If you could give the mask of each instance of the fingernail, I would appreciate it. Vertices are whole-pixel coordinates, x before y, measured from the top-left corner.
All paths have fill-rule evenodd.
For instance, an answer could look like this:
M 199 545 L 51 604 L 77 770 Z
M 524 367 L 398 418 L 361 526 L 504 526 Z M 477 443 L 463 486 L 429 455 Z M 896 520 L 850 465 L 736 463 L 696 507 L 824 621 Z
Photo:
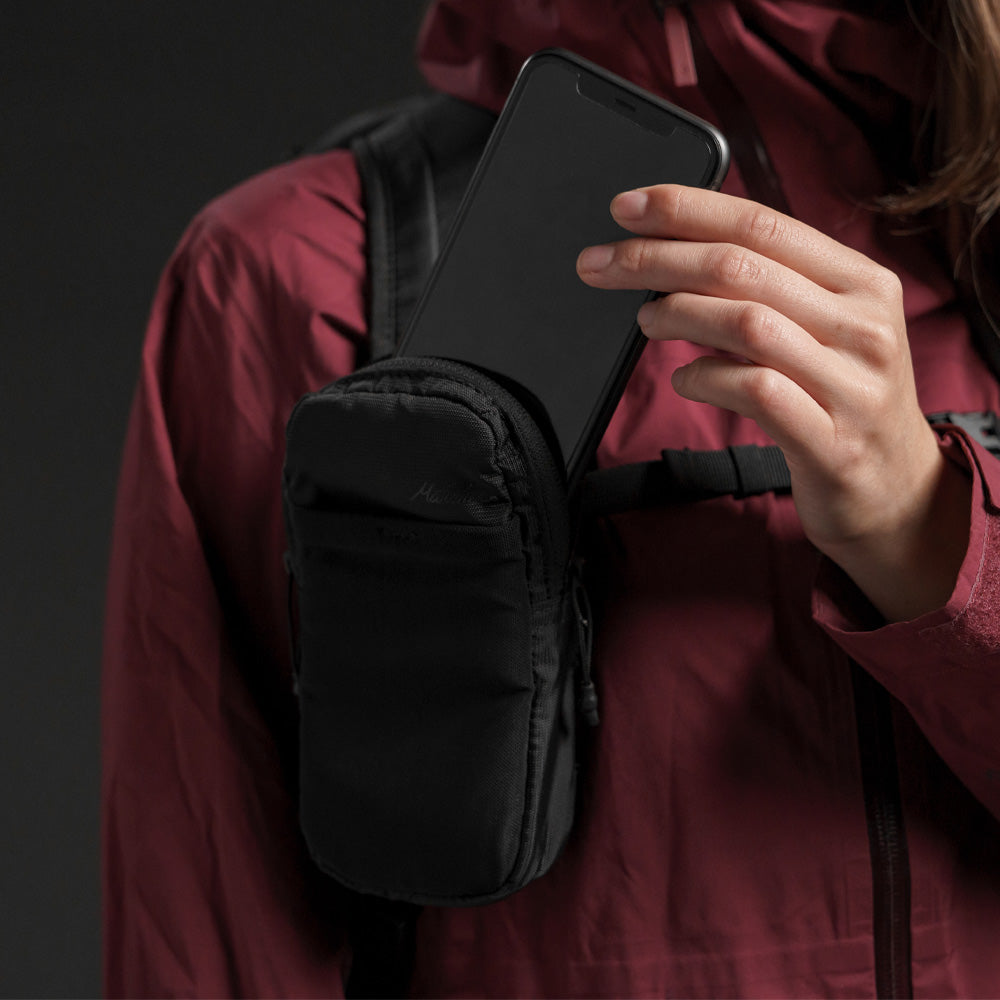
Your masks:
M 641 328 L 645 328 L 652 320 L 655 312 L 655 303 L 651 301 L 646 303 L 637 311 L 637 320 Z
M 636 220 L 642 218 L 645 213 L 648 202 L 648 194 L 641 190 L 631 190 L 618 195 L 613 199 L 611 207 L 613 214 L 618 218 L 628 220 Z
M 599 271 L 605 269 L 612 261 L 614 254 L 614 247 L 607 245 L 589 247 L 582 252 L 578 260 L 578 267 L 584 271 Z

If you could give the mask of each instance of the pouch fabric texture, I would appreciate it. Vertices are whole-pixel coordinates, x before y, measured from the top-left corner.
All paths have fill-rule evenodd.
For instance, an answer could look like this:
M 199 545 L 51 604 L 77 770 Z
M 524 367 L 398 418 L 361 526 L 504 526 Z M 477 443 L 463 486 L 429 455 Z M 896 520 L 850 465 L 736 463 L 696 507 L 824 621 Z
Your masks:
M 288 422 L 283 497 L 296 595 L 296 660 L 300 714 L 300 822 L 316 865 L 352 889 L 385 898 L 440 905 L 479 904 L 502 898 L 548 870 L 567 838 L 575 808 L 578 694 L 589 693 L 589 620 L 572 554 L 571 525 L 562 462 L 546 429 L 513 394 L 485 374 L 463 365 L 424 357 L 380 361 L 301 399 Z

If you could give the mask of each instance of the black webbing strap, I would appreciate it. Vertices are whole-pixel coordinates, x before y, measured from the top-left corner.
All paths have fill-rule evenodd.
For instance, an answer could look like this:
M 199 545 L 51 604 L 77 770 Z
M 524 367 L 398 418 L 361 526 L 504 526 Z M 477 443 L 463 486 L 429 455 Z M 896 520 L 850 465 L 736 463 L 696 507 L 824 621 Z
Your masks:
M 351 968 L 345 987 L 345 997 L 369 1000 L 385 1000 L 389 998 L 404 998 L 407 994 L 414 959 L 416 922 L 421 907 L 409 903 L 392 901 L 361 894 L 353 894 L 349 925 L 353 957 Z
M 483 108 L 438 92 L 405 99 L 356 115 L 332 129 L 302 151 L 303 156 L 337 148 L 349 148 L 355 157 L 365 198 L 369 283 L 369 334 L 367 362 L 394 354 L 497 117 Z
M 403 338 L 411 313 L 419 298 L 460 201 L 496 118 L 482 108 L 436 93 L 416 105 L 407 105 L 402 114 L 393 115 L 369 132 L 357 136 L 349 143 L 361 175 L 366 202 L 369 280 L 369 361 L 391 356 Z
M 411 116 L 403 115 L 354 140 L 350 146 L 362 177 L 365 195 L 368 243 L 369 307 L 369 340 L 370 360 L 377 360 L 393 353 L 402 336 L 401 312 L 412 306 L 426 277 L 424 266 L 435 258 L 439 250 L 439 236 L 433 198 L 433 180 L 429 161 L 415 130 Z M 389 180 L 384 177 L 387 163 L 396 163 L 399 175 Z M 401 199 L 409 208 L 402 216 L 397 210 Z
M 791 489 L 789 470 L 780 449 L 776 446 L 742 445 L 713 451 L 664 450 L 659 461 L 632 464 L 591 472 L 583 480 L 580 490 L 580 514 L 585 519 L 639 509 L 646 509 L 727 496 L 740 499 L 769 492 L 786 493 Z
M 365 197 L 369 299 L 368 316 L 368 362 L 394 354 L 495 121 L 495 115 L 479 107 L 442 94 L 428 94 L 359 115 L 321 137 L 305 153 L 316 153 L 333 148 L 350 148 L 355 157 Z M 344 994 L 350 998 L 394 998 L 407 996 L 414 955 L 415 927 L 420 907 L 353 893 L 349 925 L 353 959 Z
M 740 499 L 769 492 L 784 494 L 791 491 L 790 474 L 782 452 L 777 446 L 744 445 L 709 451 L 681 450 L 664 450 L 659 461 L 631 464 L 593 471 L 585 476 L 580 487 L 580 514 L 584 520 L 639 509 L 647 509 L 728 496 Z M 928 415 L 931 425 L 953 425 L 963 430 L 1000 459 L 1000 417 L 990 411 L 960 412 L 949 411 Z

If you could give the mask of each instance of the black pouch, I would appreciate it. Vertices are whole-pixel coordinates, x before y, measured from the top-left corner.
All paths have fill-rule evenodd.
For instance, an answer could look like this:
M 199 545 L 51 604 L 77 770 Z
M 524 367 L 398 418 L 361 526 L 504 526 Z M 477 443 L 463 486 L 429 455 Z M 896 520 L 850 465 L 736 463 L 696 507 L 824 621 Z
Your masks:
M 288 423 L 283 495 L 297 605 L 294 625 L 300 720 L 300 820 L 311 853 L 318 866 L 351 889 L 387 898 L 442 906 L 485 903 L 509 895 L 549 869 L 567 838 L 574 813 L 578 696 L 597 721 L 589 668 L 589 621 L 574 561 L 564 472 L 548 433 L 512 393 L 476 369 L 436 359 L 404 358 L 374 364 L 300 400 Z

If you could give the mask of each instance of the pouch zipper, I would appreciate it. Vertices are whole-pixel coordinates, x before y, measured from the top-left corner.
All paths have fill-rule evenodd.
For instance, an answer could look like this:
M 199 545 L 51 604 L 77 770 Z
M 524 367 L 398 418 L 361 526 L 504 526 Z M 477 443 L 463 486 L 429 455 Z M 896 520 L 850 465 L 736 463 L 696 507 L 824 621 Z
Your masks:
M 561 459 L 525 406 L 513 394 L 484 372 L 462 363 L 433 357 L 396 357 L 375 362 L 308 395 L 313 398 L 352 392 L 353 384 L 395 373 L 401 375 L 438 374 L 449 383 L 449 390 L 434 393 L 439 399 L 449 399 L 470 409 L 469 392 L 482 396 L 494 410 L 503 410 L 504 431 L 512 440 L 512 446 L 505 455 L 515 476 L 524 481 L 535 501 L 531 506 L 538 511 L 536 526 L 544 555 L 540 574 L 544 601 L 564 598 L 572 563 L 569 557 L 571 545 L 568 494 Z M 521 879 L 528 858 L 520 851 L 519 856 L 507 877 L 508 881 Z M 526 461 L 524 455 L 549 455 L 553 461 Z M 525 823 L 534 829 L 536 809 L 525 814 Z M 287 423 L 291 426 L 306 397 L 294 407 Z M 541 781 L 541 775 L 534 770 L 528 777 L 531 784 Z M 563 524 L 559 523 L 559 511 L 565 511 Z M 539 570 L 529 566 L 529 572 L 534 576 Z M 479 415 L 485 422 L 490 423 L 488 416 Z
M 290 642 L 290 657 L 292 672 L 293 694 L 297 699 L 300 694 L 301 650 L 299 640 L 299 624 L 297 594 L 297 584 L 291 551 L 285 551 L 283 561 L 287 579 L 287 607 L 286 611 Z
M 553 451 L 537 423 L 520 401 L 495 380 L 471 366 L 442 359 L 424 358 L 399 358 L 380 363 L 383 369 L 395 368 L 412 369 L 414 362 L 419 361 L 420 367 L 469 381 L 477 391 L 493 398 L 502 405 L 522 443 L 522 447 L 515 456 L 519 473 L 525 474 L 533 490 L 538 489 L 544 497 L 540 506 L 545 520 L 546 550 L 549 556 L 546 585 L 550 597 L 560 592 L 564 581 L 554 578 L 550 570 L 569 562 L 568 542 L 564 545 L 557 537 L 549 512 L 562 507 L 568 509 L 568 498 L 563 479 L 558 473 L 550 475 L 535 462 L 527 469 L 520 455 L 531 453 L 550 454 L 554 464 L 562 460 Z M 591 673 L 592 651 L 592 614 L 579 560 L 574 560 L 569 570 L 572 577 L 569 583 L 580 656 L 578 710 L 587 725 L 595 728 L 599 723 L 598 697 Z
M 503 408 L 508 432 L 512 432 L 518 446 L 511 449 L 508 457 L 515 475 L 525 480 L 531 493 L 537 498 L 532 507 L 538 511 L 538 526 L 545 555 L 542 568 L 543 590 L 548 602 L 559 597 L 570 580 L 568 499 L 561 459 L 524 405 L 509 391 L 492 378 L 475 368 L 458 362 L 430 357 L 400 357 L 377 362 L 368 368 L 369 373 L 412 372 L 437 373 L 450 380 L 457 390 L 464 386 L 487 398 L 494 408 Z M 529 857 L 521 850 L 508 877 L 511 881 L 524 877 Z M 547 831 L 537 831 L 537 801 L 535 807 L 524 815 L 525 826 L 547 837 Z M 528 776 L 529 789 L 544 779 L 536 765 Z M 524 461 L 529 454 L 550 455 L 551 463 Z M 554 520 L 554 511 L 566 510 L 562 533 Z M 453 394 L 456 401 L 469 405 L 457 391 Z M 535 863 L 545 857 L 546 849 L 544 843 Z M 536 706 L 532 705 L 532 726 Z
M 596 727 L 600 723 L 598 697 L 591 673 L 593 638 L 592 613 L 588 595 L 582 576 L 582 566 L 578 560 L 574 566 L 572 586 L 572 600 L 580 655 L 578 705 L 578 709 L 587 726 Z
M 540 498 L 536 505 L 541 511 L 543 543 L 547 556 L 544 576 L 546 593 L 550 597 L 557 595 L 565 581 L 559 576 L 558 567 L 569 563 L 568 526 L 562 539 L 549 511 L 569 508 L 564 475 L 561 471 L 561 458 L 553 450 L 537 423 L 517 397 L 488 375 L 469 365 L 445 359 L 419 356 L 390 358 L 379 362 L 319 391 L 325 393 L 347 384 L 354 378 L 382 372 L 422 370 L 439 373 L 493 400 L 505 411 L 509 425 L 523 446 L 512 455 L 515 471 L 527 481 L 532 492 Z M 551 454 L 552 473 L 540 462 L 525 463 L 522 454 Z

